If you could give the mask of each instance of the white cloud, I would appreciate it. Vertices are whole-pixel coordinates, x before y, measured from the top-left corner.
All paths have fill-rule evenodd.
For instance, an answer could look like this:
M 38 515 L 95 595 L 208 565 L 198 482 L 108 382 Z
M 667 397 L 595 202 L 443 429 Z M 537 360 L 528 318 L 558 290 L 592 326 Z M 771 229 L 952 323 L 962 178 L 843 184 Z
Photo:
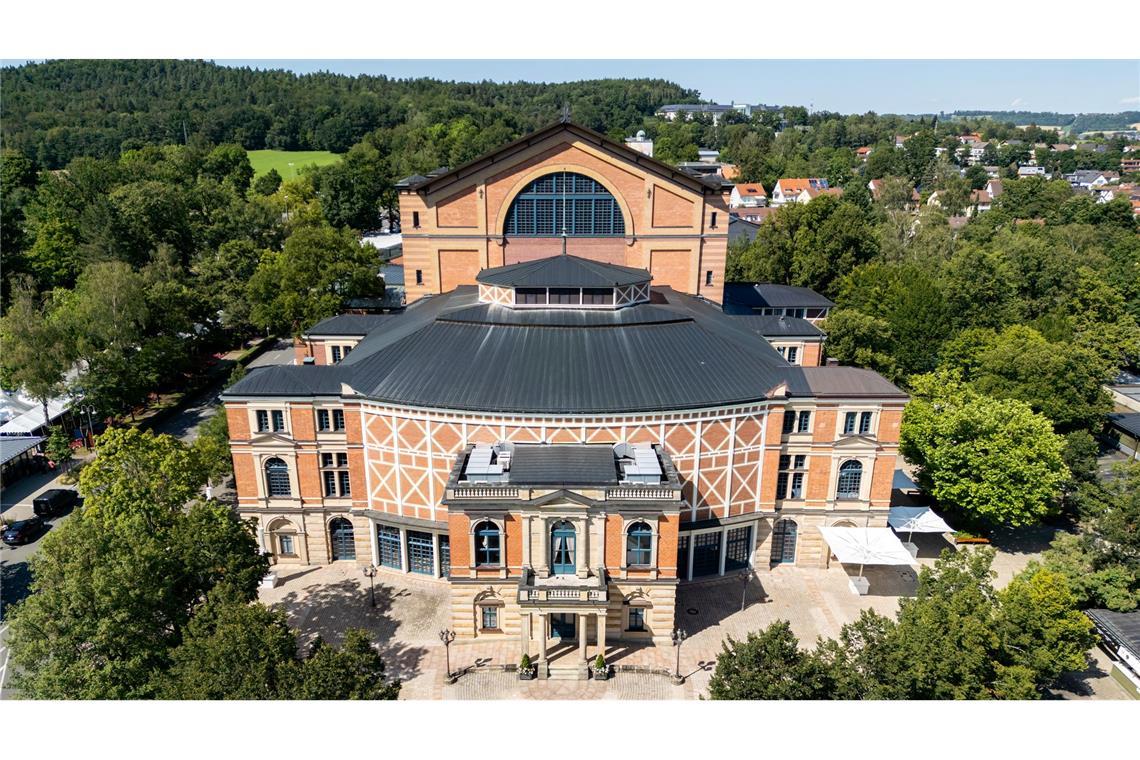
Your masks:
M 1131 105 L 1140 104 L 1140 96 L 1133 96 L 1131 97 L 1122 98 L 1119 102 L 1123 105 Z
M 1010 105 L 1011 108 L 1017 108 L 1025 104 L 1027 102 L 1023 98 L 1019 97 L 1013 100 Z

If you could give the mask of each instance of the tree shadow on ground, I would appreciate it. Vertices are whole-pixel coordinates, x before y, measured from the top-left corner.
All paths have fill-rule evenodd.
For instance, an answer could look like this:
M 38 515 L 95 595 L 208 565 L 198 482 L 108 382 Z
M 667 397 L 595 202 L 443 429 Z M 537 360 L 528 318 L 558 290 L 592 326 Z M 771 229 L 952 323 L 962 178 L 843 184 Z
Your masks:
M 709 580 L 686 583 L 678 588 L 675 616 L 675 627 L 682 629 L 690 637 L 701 631 L 716 626 L 733 614 L 741 612 L 742 608 L 772 601 L 758 576 L 754 572 L 743 576 L 739 573 L 735 573 Z
M 396 637 L 402 621 L 392 615 L 392 610 L 398 599 L 415 594 L 412 590 L 395 588 L 379 583 L 375 585 L 375 608 L 371 605 L 369 588 L 354 580 L 346 579 L 335 583 L 311 586 L 299 591 L 291 592 L 273 606 L 286 609 L 290 624 L 297 628 L 299 643 L 303 649 L 318 635 L 328 643 L 339 645 L 347 628 L 359 627 L 368 630 L 378 651 L 383 658 L 388 676 L 407 680 L 419 674 L 420 664 L 428 652 L 427 648 L 407 643 Z
M 999 551 L 1008 554 L 1038 554 L 1048 549 L 1059 528 L 1052 525 L 1041 524 L 1019 528 L 996 528 L 990 538 L 992 546 Z
M 28 561 L 12 562 L 3 559 L 0 563 L 0 621 L 6 620 L 10 606 L 21 601 L 28 595 L 32 578 Z
M 1054 688 L 1046 690 L 1044 699 L 1066 699 L 1075 697 L 1092 697 L 1095 692 L 1089 681 L 1107 678 L 1109 674 L 1090 656 L 1086 668 L 1080 671 L 1070 671 L 1062 674 Z
M 916 569 L 904 566 L 864 566 L 863 575 L 868 581 L 869 587 L 866 596 L 873 597 L 897 597 L 914 596 L 917 590 L 918 578 Z M 859 566 L 844 565 L 843 568 L 849 578 L 855 578 L 859 573 Z M 856 594 L 852 589 L 851 594 Z
M 946 538 L 946 534 L 922 533 L 909 534 L 903 530 L 897 534 L 902 541 L 914 543 L 918 551 L 916 557 L 922 559 L 938 559 L 944 550 L 956 551 L 956 545 Z

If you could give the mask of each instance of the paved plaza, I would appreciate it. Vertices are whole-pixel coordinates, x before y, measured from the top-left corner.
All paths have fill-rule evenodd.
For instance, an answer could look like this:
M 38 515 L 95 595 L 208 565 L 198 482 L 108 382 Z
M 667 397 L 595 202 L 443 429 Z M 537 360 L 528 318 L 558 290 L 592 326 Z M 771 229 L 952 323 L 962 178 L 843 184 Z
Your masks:
M 337 643 L 347 627 L 364 627 L 371 632 L 392 675 L 403 680 L 402 699 L 694 699 L 706 694 L 714 663 L 726 637 L 742 638 L 780 618 L 788 621 L 804 647 L 812 646 L 818 637 L 837 637 L 843 624 L 856 619 L 863 608 L 893 616 L 900 596 L 913 593 L 917 576 L 911 569 L 865 568 L 871 592 L 862 598 L 851 591 L 847 579 L 856 572 L 835 564 L 827 569 L 788 567 L 757 571 L 745 582 L 738 576 L 680 585 L 676 623 L 689 634 L 681 650 L 681 669 L 686 683 L 677 687 L 665 673 L 674 670 L 676 650 L 668 646 L 628 646 L 619 641 L 608 642 L 607 661 L 619 671 L 609 681 L 522 681 L 502 667 L 518 663 L 520 649 L 517 641 L 491 642 L 456 641 L 450 648 L 450 668 L 463 673 L 454 684 L 446 684 L 445 653 L 437 632 L 449 626 L 448 588 L 443 583 L 383 572 L 375 578 L 375 609 L 370 605 L 369 582 L 356 565 L 345 563 L 281 571 L 281 585 L 261 592 L 262 602 L 282 605 L 306 642 L 316 635 Z M 1097 667 L 1072 677 L 1065 697 L 1123 698 L 1123 694 L 1107 675 L 1107 659 L 1096 649 Z M 1036 555 L 1036 548 L 1048 543 L 1048 531 L 1039 536 L 1024 537 L 1009 549 L 1001 546 L 995 566 L 999 587 Z M 931 564 L 947 543 L 941 537 L 915 536 L 921 564 Z M 552 665 L 574 662 L 577 647 L 551 645 Z M 627 666 L 659 672 L 621 672 Z

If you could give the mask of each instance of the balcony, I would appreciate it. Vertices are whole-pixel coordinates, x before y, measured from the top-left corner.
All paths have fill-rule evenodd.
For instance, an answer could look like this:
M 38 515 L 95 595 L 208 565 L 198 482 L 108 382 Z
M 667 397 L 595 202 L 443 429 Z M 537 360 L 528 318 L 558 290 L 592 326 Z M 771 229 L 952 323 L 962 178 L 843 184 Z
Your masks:
M 607 575 L 604 568 L 597 568 L 592 576 L 582 579 L 572 576 L 552 576 L 548 578 L 538 578 L 531 567 L 523 567 L 518 589 L 518 600 L 520 604 L 534 605 L 538 604 L 605 605 L 608 601 Z

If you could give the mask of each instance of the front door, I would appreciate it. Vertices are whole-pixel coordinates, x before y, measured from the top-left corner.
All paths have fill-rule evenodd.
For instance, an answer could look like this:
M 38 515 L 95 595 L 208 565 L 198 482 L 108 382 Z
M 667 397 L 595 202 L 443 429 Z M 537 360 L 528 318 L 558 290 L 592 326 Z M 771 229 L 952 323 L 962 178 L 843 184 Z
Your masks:
M 354 540 L 354 532 L 352 524 L 344 518 L 335 518 L 329 523 L 332 560 L 355 560 L 356 556 Z
M 551 565 L 553 574 L 558 575 L 574 574 L 576 570 L 576 531 L 569 522 L 563 521 L 554 526 L 551 536 Z
M 577 615 L 570 613 L 557 613 L 551 615 L 551 637 L 556 639 L 569 640 L 575 638 L 575 619 Z

